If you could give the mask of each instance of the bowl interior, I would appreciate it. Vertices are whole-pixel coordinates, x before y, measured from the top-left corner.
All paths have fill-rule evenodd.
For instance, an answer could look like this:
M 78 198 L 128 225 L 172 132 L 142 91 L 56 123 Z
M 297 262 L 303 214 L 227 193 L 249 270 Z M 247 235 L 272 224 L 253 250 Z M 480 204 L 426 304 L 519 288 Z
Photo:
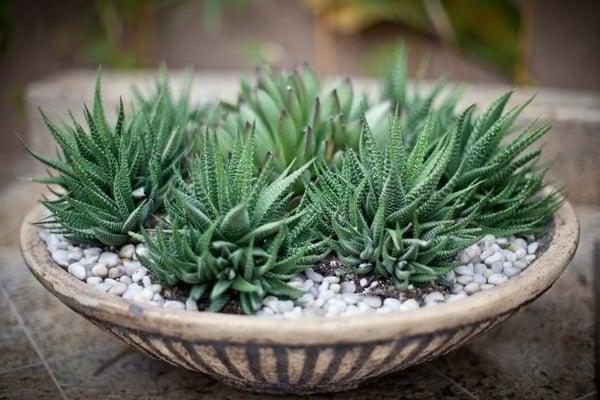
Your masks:
M 52 261 L 43 241 L 39 238 L 38 229 L 30 223 L 39 220 L 43 211 L 41 206 L 35 207 L 24 220 L 21 231 L 21 249 L 27 264 L 33 273 L 42 284 L 71 308 L 92 318 L 159 335 L 177 336 L 189 340 L 224 340 L 243 343 L 249 341 L 268 343 L 297 344 L 360 342 L 370 342 L 457 328 L 510 313 L 534 299 L 548 289 L 564 270 L 572 258 L 577 247 L 579 236 L 579 224 L 571 206 L 567 201 L 554 216 L 554 228 L 548 248 L 521 274 L 490 290 L 477 293 L 457 302 L 412 311 L 383 314 L 349 316 L 337 318 L 305 318 L 301 320 L 287 320 L 280 318 L 264 318 L 251 316 L 167 309 L 128 301 L 114 295 L 101 292 L 74 277 Z

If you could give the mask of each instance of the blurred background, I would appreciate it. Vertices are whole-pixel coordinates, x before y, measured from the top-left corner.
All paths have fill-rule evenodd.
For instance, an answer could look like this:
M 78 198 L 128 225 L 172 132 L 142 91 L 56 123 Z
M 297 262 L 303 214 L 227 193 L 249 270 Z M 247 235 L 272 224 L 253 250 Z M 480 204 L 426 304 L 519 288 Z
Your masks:
M 437 77 L 446 72 L 453 80 L 557 87 L 571 89 L 600 90 L 600 2 L 593 0 L 566 1 L 556 0 L 492 0 L 480 1 L 458 0 L 117 0 L 55 0 L 33 1 L 0 0 L 0 157 L 3 161 L 0 182 L 6 182 L 12 178 L 11 161 L 18 161 L 22 154 L 13 133 L 26 131 L 25 94 L 28 83 L 45 78 L 64 70 L 83 67 L 96 68 L 100 63 L 106 69 L 154 68 L 164 61 L 172 69 L 191 67 L 198 71 L 248 70 L 264 60 L 280 65 L 308 62 L 321 73 L 376 75 L 384 68 L 399 40 L 404 41 L 410 50 L 411 73 L 417 74 L 419 60 L 426 60 L 425 78 Z

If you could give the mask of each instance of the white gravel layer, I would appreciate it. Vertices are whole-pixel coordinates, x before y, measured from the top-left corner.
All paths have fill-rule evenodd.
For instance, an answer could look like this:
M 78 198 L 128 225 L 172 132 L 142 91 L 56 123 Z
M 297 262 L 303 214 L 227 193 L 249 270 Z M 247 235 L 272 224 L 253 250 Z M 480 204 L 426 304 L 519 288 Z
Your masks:
M 411 284 L 398 298 L 378 296 L 375 292 L 380 282 L 362 278 L 356 282 L 352 280 L 343 280 L 339 275 L 325 276 L 311 269 L 291 279 L 290 284 L 304 293 L 296 300 L 280 299 L 274 296 L 265 297 L 262 308 L 256 315 L 266 317 L 281 316 L 291 319 L 316 316 L 333 317 L 362 314 L 401 312 L 453 302 L 501 284 L 518 275 L 535 259 L 540 243 L 533 238 L 499 238 L 489 235 L 458 254 L 457 259 L 460 265 L 446 275 L 446 281 L 450 289 L 444 292 L 433 291 L 417 297 Z M 99 290 L 116 295 L 132 301 L 146 303 L 160 307 L 198 311 L 198 303 L 190 297 L 184 302 L 163 299 L 163 287 L 158 283 L 152 282 L 147 270 L 137 259 L 138 255 L 147 253 L 147 248 L 142 244 L 128 244 L 118 249 L 104 249 L 97 247 L 79 247 L 72 244 L 61 235 L 40 231 L 40 236 L 45 242 L 53 260 L 74 276 Z
M 282 315 L 292 319 L 311 316 L 333 317 L 360 314 L 384 313 L 413 310 L 418 308 L 435 306 L 444 303 L 451 303 L 484 290 L 488 290 L 516 276 L 536 258 L 535 254 L 540 244 L 531 236 L 528 241 L 523 238 L 497 238 L 489 234 L 479 242 L 467 248 L 456 256 L 460 265 L 446 275 L 446 281 L 451 289 L 446 292 L 434 291 L 417 296 L 412 285 L 397 298 L 379 296 L 373 293 L 379 282 L 361 278 L 357 284 L 353 281 L 341 281 L 339 276 L 324 276 L 311 269 L 292 279 L 291 285 L 302 290 L 304 294 L 294 301 L 287 300 L 283 301 L 273 296 L 265 298 L 262 309 L 256 314 L 267 317 Z M 286 306 L 281 306 L 282 301 Z
M 53 260 L 59 265 L 67 269 L 70 274 L 101 291 L 120 296 L 125 299 L 168 308 L 198 310 L 196 302 L 189 298 L 185 303 L 178 301 L 164 300 L 162 296 L 163 287 L 159 284 L 151 282 L 147 269 L 137 260 L 137 255 L 146 252 L 147 248 L 142 244 L 135 245 L 129 244 L 117 249 L 110 250 L 97 247 L 81 247 L 73 245 L 61 235 L 40 230 L 40 236 L 45 242 Z

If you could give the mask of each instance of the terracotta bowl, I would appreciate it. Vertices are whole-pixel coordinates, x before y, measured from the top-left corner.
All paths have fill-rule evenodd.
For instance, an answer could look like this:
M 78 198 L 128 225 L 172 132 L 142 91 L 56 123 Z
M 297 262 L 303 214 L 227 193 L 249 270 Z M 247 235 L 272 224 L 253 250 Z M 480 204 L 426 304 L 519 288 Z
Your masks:
M 21 233 L 21 248 L 26 262 L 37 279 L 66 305 L 100 327 L 147 354 L 178 366 L 203 373 L 244 390 L 260 392 L 305 394 L 348 390 L 370 380 L 432 359 L 459 347 L 507 319 L 520 308 L 534 300 L 551 286 L 568 265 L 577 247 L 579 235 L 579 225 L 572 207 L 567 203 L 555 214 L 552 240 L 545 252 L 520 275 L 493 289 L 475 294 L 457 302 L 419 310 L 381 315 L 343 317 L 338 319 L 314 318 L 300 320 L 287 320 L 238 315 L 170 310 L 127 301 L 119 297 L 101 292 L 76 279 L 52 261 L 34 226 L 29 223 L 38 219 L 42 211 L 40 207 L 33 209 L 23 223 Z

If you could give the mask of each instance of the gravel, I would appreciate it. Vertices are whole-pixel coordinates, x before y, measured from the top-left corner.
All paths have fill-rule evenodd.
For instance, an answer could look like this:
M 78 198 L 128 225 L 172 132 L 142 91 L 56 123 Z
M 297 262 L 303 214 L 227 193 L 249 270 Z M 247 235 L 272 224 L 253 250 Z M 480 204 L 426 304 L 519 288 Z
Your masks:
M 402 312 L 454 302 L 479 292 L 489 290 L 519 275 L 535 258 L 541 244 L 532 237 L 524 238 L 516 237 L 500 238 L 488 234 L 479 242 L 458 253 L 456 260 L 460 264 L 446 275 L 445 289 L 439 286 L 435 291 L 420 291 L 409 285 L 408 289 L 395 296 L 383 296 L 373 293 L 374 289 L 381 286 L 379 281 L 365 278 L 355 281 L 335 275 L 337 267 L 326 273 L 320 273 L 310 268 L 292 279 L 289 284 L 304 292 L 299 298 L 293 300 L 268 296 L 263 299 L 263 306 L 256 314 L 263 317 L 281 316 L 288 319 L 296 319 L 304 317 L 333 317 L 363 314 L 384 314 L 392 312 Z M 127 300 L 173 309 L 198 311 L 198 302 L 191 297 L 181 301 L 164 299 L 162 286 L 153 281 L 147 270 L 138 260 L 138 256 L 147 254 L 148 250 L 144 244 L 128 244 L 119 248 L 79 247 L 72 244 L 61 235 L 40 230 L 40 237 L 44 240 L 53 260 L 76 278 L 101 291 L 122 297 Z

